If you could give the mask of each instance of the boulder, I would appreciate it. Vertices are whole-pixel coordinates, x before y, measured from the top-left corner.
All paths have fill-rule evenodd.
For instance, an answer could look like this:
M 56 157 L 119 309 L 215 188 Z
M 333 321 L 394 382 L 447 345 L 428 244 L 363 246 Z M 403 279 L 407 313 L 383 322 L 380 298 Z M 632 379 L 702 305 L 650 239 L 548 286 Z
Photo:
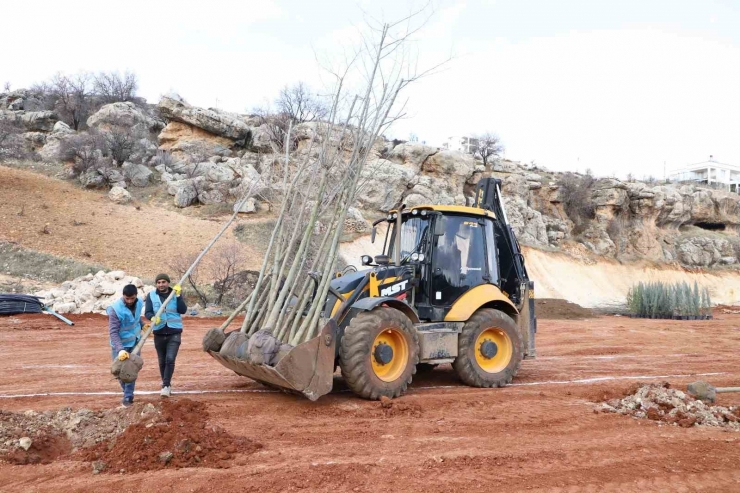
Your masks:
M 123 175 L 128 182 L 135 187 L 145 187 L 149 185 L 152 172 L 149 168 L 140 164 L 135 164 L 126 162 L 122 165 Z
M 29 146 L 35 151 L 40 149 L 46 144 L 47 138 L 47 134 L 42 132 L 24 132 L 23 137 Z
M 358 196 L 358 202 L 361 207 L 374 209 L 386 212 L 394 208 L 410 187 L 411 182 L 418 172 L 411 167 L 381 159 L 366 163 L 362 171 L 363 188 Z
M 206 131 L 214 135 L 230 139 L 243 148 L 251 138 L 252 133 L 250 127 L 240 119 L 227 113 L 211 109 L 205 109 L 192 106 L 183 100 L 174 97 L 164 96 L 159 102 L 158 107 L 163 117 L 172 121 L 184 123 Z
M 114 186 L 110 191 L 108 195 L 109 199 L 113 202 L 117 204 L 125 204 L 129 203 L 132 199 L 131 195 L 128 191 L 123 188 L 118 186 Z
M 541 213 L 529 207 L 523 199 L 515 197 L 508 197 L 504 196 L 503 200 L 509 222 L 516 235 L 519 242 L 526 245 L 535 246 L 548 246 L 549 240 L 547 229 Z
M 234 145 L 234 141 L 213 134 L 194 126 L 179 122 L 170 122 L 158 136 L 160 149 L 170 152 L 174 159 L 193 161 L 200 161 L 216 155 L 227 156 L 231 154 L 230 148 Z
M 194 203 L 198 197 L 198 192 L 192 181 L 194 180 L 182 180 L 176 187 L 174 195 L 174 205 L 177 207 L 184 208 Z
M 51 132 L 59 118 L 59 116 L 54 111 L 20 111 L 15 113 L 21 123 L 28 131 L 34 131 Z
M 21 110 L 32 111 L 36 111 L 43 110 L 44 105 L 43 94 L 32 90 L 24 89 L 18 89 L 4 94 L 0 94 L 0 110 L 6 110 L 17 111 Z
M 414 143 L 403 143 L 394 147 L 390 153 L 389 159 L 412 167 L 417 170 L 421 169 L 423 163 L 431 156 L 439 152 L 438 148 Z
M 256 204 L 254 198 L 249 197 L 239 209 L 239 203 L 235 203 L 233 208 L 234 212 L 247 213 L 252 213 L 256 212 Z
M 676 246 L 677 259 L 684 265 L 698 267 L 705 267 L 712 266 L 716 264 L 733 264 L 737 262 L 734 249 L 732 244 L 728 239 L 698 236 L 681 239 Z
M 158 132 L 164 128 L 164 122 L 150 117 L 140 108 L 131 102 L 116 102 L 103 106 L 94 114 L 88 118 L 87 123 L 88 127 L 103 130 L 110 130 L 112 127 L 117 126 L 135 130 L 144 130 L 150 132 Z
M 89 169 L 83 173 L 79 176 L 79 181 L 81 185 L 85 188 L 101 188 L 106 185 L 106 181 L 105 177 L 100 174 L 97 170 L 93 169 Z
M 57 121 L 54 125 L 54 126 L 52 130 L 52 134 L 71 134 L 76 133 L 71 128 L 71 127 L 64 122 L 62 121 Z

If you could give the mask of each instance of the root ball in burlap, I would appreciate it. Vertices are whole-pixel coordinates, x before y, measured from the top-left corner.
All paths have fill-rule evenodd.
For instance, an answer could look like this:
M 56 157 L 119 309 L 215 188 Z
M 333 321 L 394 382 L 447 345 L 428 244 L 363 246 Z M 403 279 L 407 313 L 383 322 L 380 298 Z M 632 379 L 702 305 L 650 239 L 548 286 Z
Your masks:
M 247 340 L 247 335 L 239 331 L 235 331 L 230 333 L 226 336 L 225 340 L 221 346 L 219 353 L 222 357 L 226 357 L 235 358 L 237 349 L 241 343 Z
M 143 359 L 138 354 L 131 354 L 128 359 L 121 361 L 117 359 L 114 360 L 111 367 L 111 373 L 120 380 L 125 383 L 130 383 L 136 380 L 139 372 L 143 366 Z
M 226 335 L 222 329 L 218 328 L 214 328 L 207 331 L 202 340 L 202 347 L 204 352 L 212 351 L 219 352 L 226 339 Z
M 271 332 L 264 330 L 260 330 L 251 336 L 248 342 L 247 351 L 247 356 L 248 360 L 255 364 L 272 365 L 276 356 L 279 351 L 281 343 Z

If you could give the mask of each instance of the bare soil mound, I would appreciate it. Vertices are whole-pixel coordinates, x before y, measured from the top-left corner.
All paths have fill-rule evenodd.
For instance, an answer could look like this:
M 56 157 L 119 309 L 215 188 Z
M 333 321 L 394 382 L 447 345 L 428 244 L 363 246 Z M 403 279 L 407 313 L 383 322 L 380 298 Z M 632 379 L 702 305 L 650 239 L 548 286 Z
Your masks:
M 0 411 L 0 459 L 15 464 L 25 464 L 48 463 L 80 448 L 89 447 L 113 437 L 122 432 L 129 424 L 158 414 L 157 409 L 151 404 L 144 405 L 140 404 L 129 409 L 119 408 L 100 411 L 85 409 L 72 410 L 68 407 L 55 411 L 37 412 L 30 410 L 20 413 Z
M 725 407 L 721 406 L 710 406 L 680 390 L 670 388 L 669 383 L 664 383 L 642 385 L 632 394 L 620 399 L 613 399 L 601 404 L 595 408 L 595 412 L 614 413 L 662 422 L 683 427 L 690 427 L 698 425 L 727 428 L 733 430 L 740 431 L 740 407 L 736 406 Z
M 593 318 L 595 315 L 593 311 L 589 309 L 563 299 L 551 298 L 544 299 L 535 299 L 535 306 L 537 319 L 575 320 Z
M 56 411 L 36 412 L 31 410 L 20 413 L 0 411 L 0 460 L 16 465 L 46 464 L 62 458 L 93 462 L 93 473 L 108 471 L 118 473 L 122 470 L 133 472 L 158 469 L 200 466 L 226 468 L 236 454 L 250 454 L 262 448 L 260 444 L 243 437 L 234 437 L 221 428 L 207 422 L 209 416 L 205 403 L 184 399 L 167 401 L 158 405 L 138 403 L 130 408 L 119 408 L 97 411 L 65 408 Z
M 163 402 L 157 419 L 136 423 L 130 426 L 119 436 L 85 451 L 80 456 L 85 460 L 93 461 L 94 470 L 100 472 L 135 472 L 167 468 L 196 467 L 227 468 L 236 454 L 250 454 L 262 448 L 262 445 L 243 437 L 235 437 L 220 427 L 206 423 L 209 416 L 205 403 L 186 399 Z

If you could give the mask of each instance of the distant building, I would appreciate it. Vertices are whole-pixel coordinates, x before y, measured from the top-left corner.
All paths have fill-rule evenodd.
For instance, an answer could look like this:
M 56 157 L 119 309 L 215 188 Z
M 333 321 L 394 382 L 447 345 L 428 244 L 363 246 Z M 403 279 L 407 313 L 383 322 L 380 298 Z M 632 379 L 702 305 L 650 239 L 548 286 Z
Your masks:
M 454 136 L 448 138 L 442 145 L 443 149 L 463 152 L 469 154 L 475 154 L 479 146 L 479 140 L 473 137 L 460 137 Z
M 740 193 L 740 167 L 733 165 L 718 162 L 710 155 L 709 160 L 704 162 L 693 164 L 683 168 L 671 171 L 669 178 L 671 181 L 684 182 L 691 182 L 709 185 L 718 188 L 724 189 L 731 192 Z

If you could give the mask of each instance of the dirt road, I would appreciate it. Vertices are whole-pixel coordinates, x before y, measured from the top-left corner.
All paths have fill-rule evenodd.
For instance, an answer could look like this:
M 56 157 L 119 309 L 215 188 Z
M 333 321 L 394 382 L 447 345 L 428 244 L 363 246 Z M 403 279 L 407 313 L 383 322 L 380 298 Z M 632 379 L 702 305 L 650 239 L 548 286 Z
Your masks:
M 175 399 L 189 398 L 206 404 L 211 421 L 233 434 L 263 445 L 252 455 L 236 455 L 229 469 L 187 468 L 134 473 L 93 475 L 90 463 L 63 459 L 47 465 L 19 466 L 0 464 L 0 491 L 261 491 L 376 491 L 383 490 L 444 492 L 493 491 L 599 492 L 740 491 L 740 434 L 709 428 L 683 428 L 611 414 L 593 413 L 597 401 L 622 395 L 633 383 L 666 380 L 678 388 L 701 377 L 717 385 L 740 384 L 740 315 L 717 314 L 715 321 L 685 322 L 602 317 L 590 320 L 541 320 L 537 360 L 525 361 L 514 385 L 503 389 L 484 390 L 460 386 L 449 366 L 415 378 L 411 391 L 388 408 L 355 398 L 335 379 L 335 392 L 314 403 L 299 397 L 275 392 L 227 371 L 199 350 L 200 337 L 216 321 L 189 318 L 174 380 Z M 104 317 L 75 316 L 76 327 L 68 327 L 47 316 L 0 317 L 0 407 L 5 411 L 52 410 L 64 407 L 112 408 L 119 404 L 118 385 L 108 376 L 109 355 Z M 153 347 L 149 342 L 143 351 L 146 363 L 137 383 L 137 401 L 158 401 L 158 371 Z M 740 405 L 738 394 L 720 394 L 720 405 Z

